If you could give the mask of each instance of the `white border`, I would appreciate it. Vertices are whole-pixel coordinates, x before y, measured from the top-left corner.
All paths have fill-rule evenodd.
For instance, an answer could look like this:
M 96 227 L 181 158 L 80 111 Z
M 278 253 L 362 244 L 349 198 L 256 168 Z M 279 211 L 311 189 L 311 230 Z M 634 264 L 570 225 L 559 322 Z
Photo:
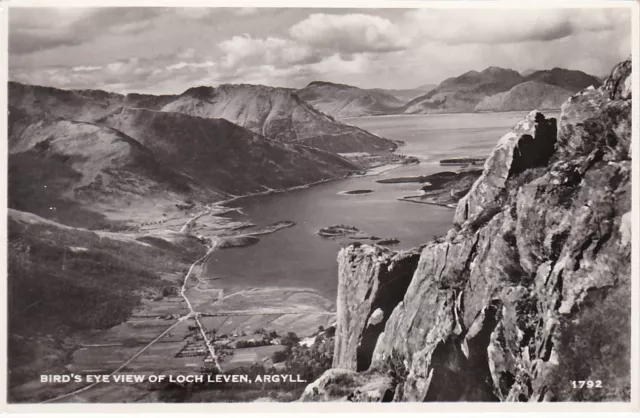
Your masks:
M 510 413 L 536 412 L 541 413 L 558 412 L 589 413 L 640 411 L 640 365 L 638 357 L 640 350 L 640 313 L 639 308 L 640 286 L 640 189 L 640 149 L 639 135 L 640 109 L 638 105 L 640 96 L 639 55 L 640 29 L 640 6 L 634 1 L 575 0 L 567 1 L 540 0 L 527 2 L 523 0 L 484 1 L 326 0 L 237 0 L 233 2 L 220 0 L 92 0 L 89 6 L 86 0 L 4 0 L 0 0 L 0 81 L 0 126 L 2 162 L 6 168 L 7 144 L 7 90 L 8 60 L 7 39 L 8 33 L 7 2 L 13 7 L 129 7 L 133 6 L 180 7 L 248 7 L 399 8 L 480 8 L 484 9 L 505 8 L 531 9 L 584 8 L 629 8 L 632 12 L 632 72 L 633 81 L 632 172 L 632 327 L 631 363 L 632 367 L 631 385 L 632 399 L 631 403 L 437 403 L 354 404 L 348 403 L 261 403 L 233 404 L 228 403 L 184 404 L 155 403 L 151 404 L 6 404 L 6 378 L 6 319 L 0 323 L 0 333 L 2 340 L 0 347 L 0 412 L 28 413 L 42 412 L 53 413 L 168 413 L 173 414 L 196 413 L 222 414 L 237 413 L 291 413 L 300 414 L 319 413 L 354 413 L 381 414 L 429 412 L 438 415 L 443 412 L 471 413 L 476 412 Z M 6 272 L 6 229 L 7 209 L 2 205 L 0 217 L 2 224 L 0 235 L 0 268 Z M 7 196 L 7 171 L 4 167 L 0 172 L 0 192 L 6 203 Z M 6 274 L 0 303 L 0 312 L 7 312 Z

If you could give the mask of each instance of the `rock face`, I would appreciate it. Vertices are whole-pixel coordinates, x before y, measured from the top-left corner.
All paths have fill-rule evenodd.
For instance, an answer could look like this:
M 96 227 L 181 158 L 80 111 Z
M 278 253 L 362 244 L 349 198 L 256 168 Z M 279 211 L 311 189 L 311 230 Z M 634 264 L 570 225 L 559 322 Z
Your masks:
M 362 246 L 352 245 L 341 250 L 338 257 L 340 279 L 338 293 L 336 335 L 343 335 L 335 345 L 333 367 L 354 370 L 366 370 L 369 366 L 377 338 L 394 308 L 401 301 L 408 286 L 419 257 L 419 252 L 404 252 L 396 253 L 382 247 Z
M 553 118 L 548 120 L 539 112 L 534 110 L 523 120 L 516 124 L 512 131 L 502 137 L 485 163 L 483 173 L 473 185 L 467 195 L 459 201 L 454 218 L 454 224 L 459 226 L 468 221 L 473 222 L 482 222 L 500 210 L 505 200 L 507 180 L 516 176 L 528 169 L 545 165 L 553 153 L 556 140 L 556 122 Z
M 356 371 L 369 360 L 372 364 L 361 376 L 391 375 L 393 389 L 383 385 L 379 390 L 393 390 L 394 401 L 497 401 L 602 400 L 629 401 L 630 328 L 630 259 L 631 163 L 629 150 L 631 138 L 631 67 L 629 61 L 618 64 L 600 89 L 586 89 L 563 104 L 556 136 L 555 122 L 534 111 L 502 140 L 487 161 L 482 176 L 459 204 L 454 226 L 446 237 L 425 245 L 403 298 L 385 322 L 370 359 L 353 360 L 368 353 L 356 344 L 365 337 L 367 319 L 356 319 L 354 313 L 372 312 L 370 301 L 389 291 L 365 284 L 389 263 L 383 256 L 377 264 L 374 256 L 353 257 L 352 251 L 340 252 L 340 295 L 338 300 L 337 365 Z M 619 386 L 594 394 L 567 389 L 573 381 L 595 374 L 607 376 Z M 365 247 L 366 254 L 375 254 L 381 250 Z M 362 386 L 376 380 L 370 377 Z

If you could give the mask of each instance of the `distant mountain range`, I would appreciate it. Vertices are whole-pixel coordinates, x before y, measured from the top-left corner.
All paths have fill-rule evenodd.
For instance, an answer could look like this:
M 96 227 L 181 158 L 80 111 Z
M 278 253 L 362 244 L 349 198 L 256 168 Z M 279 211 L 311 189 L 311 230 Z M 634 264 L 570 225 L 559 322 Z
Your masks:
M 147 205 L 171 207 L 186 200 L 205 202 L 221 200 L 226 197 L 300 186 L 319 181 L 345 176 L 363 168 L 336 154 L 352 152 L 386 153 L 396 148 L 397 144 L 352 126 L 345 125 L 318 111 L 288 91 L 260 86 L 221 86 L 216 89 L 204 87 L 191 89 L 180 95 L 160 96 L 131 94 L 125 96 L 97 90 L 76 91 L 9 83 L 9 143 L 10 207 L 75 226 L 98 228 L 105 225 L 106 218 L 116 219 L 131 206 Z
M 317 109 L 336 118 L 342 118 L 388 114 L 394 113 L 408 101 L 426 93 L 436 85 L 425 85 L 412 89 L 401 90 L 385 89 L 363 89 L 348 85 L 315 80 L 304 88 L 294 91 L 300 98 Z
M 522 74 L 510 69 L 490 67 L 480 72 L 470 71 L 456 77 L 448 78 L 438 85 L 425 85 L 413 90 L 392 90 L 374 89 L 366 90 L 351 86 L 326 82 L 313 82 L 306 87 L 294 92 L 302 99 L 319 110 L 336 118 L 390 114 L 412 114 L 496 111 L 547 109 L 558 109 L 567 98 L 578 91 L 592 85 L 597 88 L 601 83 L 600 79 L 580 71 L 555 68 L 548 70 L 526 70 Z
M 443 81 L 440 85 L 423 96 L 414 99 L 403 108 L 404 113 L 433 113 L 523 110 L 532 110 L 536 108 L 557 109 L 572 94 L 591 85 L 598 87 L 601 83 L 598 78 L 578 71 L 557 68 L 532 72 L 525 77 L 514 70 L 490 67 L 480 72 L 472 71 Z

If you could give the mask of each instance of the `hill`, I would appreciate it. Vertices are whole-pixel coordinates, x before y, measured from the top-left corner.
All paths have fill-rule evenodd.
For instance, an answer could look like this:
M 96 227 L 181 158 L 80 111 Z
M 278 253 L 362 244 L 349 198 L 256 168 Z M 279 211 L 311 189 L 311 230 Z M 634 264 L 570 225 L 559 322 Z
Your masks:
M 528 70 L 520 74 L 513 70 L 496 67 L 490 67 L 481 72 L 471 71 L 445 80 L 438 86 L 426 94 L 412 100 L 401 109 L 405 113 L 454 113 L 458 112 L 528 110 L 539 108 L 556 109 L 572 94 L 590 86 L 599 87 L 601 83 L 597 78 L 580 71 L 555 68 L 548 70 Z
M 281 142 L 294 142 L 315 147 L 326 151 L 344 153 L 354 152 L 387 153 L 396 148 L 396 144 L 355 127 L 341 123 L 313 108 L 288 89 L 275 88 L 258 85 L 222 85 L 216 88 L 203 86 L 192 88 L 179 95 L 163 95 L 159 96 L 134 94 L 122 95 L 95 90 L 66 90 L 9 82 L 9 104 L 33 114 L 46 113 L 56 117 L 85 122 L 95 122 L 119 108 L 139 108 L 164 112 L 171 112 L 212 119 L 224 119 L 270 139 Z
M 93 92 L 88 96 L 64 90 L 19 85 L 10 90 L 9 145 L 9 205 L 13 208 L 30 212 L 71 225 L 95 228 L 112 228 L 135 224 L 146 218 L 172 211 L 186 200 L 208 203 L 233 196 L 290 188 L 346 175 L 359 170 L 358 166 L 332 153 L 302 144 L 274 141 L 223 119 L 211 119 L 139 108 L 114 107 L 114 103 L 133 100 L 124 96 L 107 96 Z M 156 106 L 167 98 L 153 96 L 141 99 L 154 101 Z
M 526 81 L 515 86 L 508 91 L 486 97 L 474 107 L 474 111 L 509 111 L 538 109 L 542 110 L 547 109 L 559 109 L 566 99 L 571 96 L 574 92 L 557 86 L 535 81 Z
M 446 79 L 435 88 L 427 93 L 412 100 L 403 107 L 402 111 L 409 114 L 424 113 L 471 112 L 484 97 L 508 90 L 517 84 L 523 81 L 523 77 L 514 70 L 490 67 L 481 72 L 470 71 L 459 76 Z
M 336 118 L 340 118 L 386 114 L 391 113 L 397 108 L 401 106 L 404 102 L 383 90 L 365 90 L 352 86 L 327 82 L 317 81 L 311 83 L 304 88 L 296 91 L 296 94 L 303 100 L 311 105 L 315 108 Z
M 381 92 L 392 95 L 402 102 L 403 104 L 419 96 L 423 95 L 431 90 L 437 86 L 437 84 L 426 84 L 410 89 L 381 89 L 383 88 L 368 89 L 368 91 L 375 92 Z
M 601 80 L 596 77 L 577 70 L 569 70 L 556 67 L 550 70 L 543 70 L 534 72 L 525 77 L 527 81 L 536 81 L 560 87 L 575 93 L 590 86 L 597 88 L 602 84 Z

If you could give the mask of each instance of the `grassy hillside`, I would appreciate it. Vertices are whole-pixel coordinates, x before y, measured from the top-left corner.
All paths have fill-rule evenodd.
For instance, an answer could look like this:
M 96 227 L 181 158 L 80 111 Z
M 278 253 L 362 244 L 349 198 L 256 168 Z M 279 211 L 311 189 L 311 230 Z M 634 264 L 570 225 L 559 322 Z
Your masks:
M 71 350 L 75 345 L 77 332 L 109 328 L 125 320 L 142 298 L 157 298 L 175 293 L 180 285 L 180 278 L 192 261 L 204 253 L 206 247 L 197 238 L 183 237 L 173 243 L 165 242 L 162 249 L 126 235 L 96 232 L 62 225 L 31 214 L 10 209 L 8 223 L 8 326 L 9 382 L 12 387 L 36 376 L 45 369 L 49 372 L 61 371 Z

